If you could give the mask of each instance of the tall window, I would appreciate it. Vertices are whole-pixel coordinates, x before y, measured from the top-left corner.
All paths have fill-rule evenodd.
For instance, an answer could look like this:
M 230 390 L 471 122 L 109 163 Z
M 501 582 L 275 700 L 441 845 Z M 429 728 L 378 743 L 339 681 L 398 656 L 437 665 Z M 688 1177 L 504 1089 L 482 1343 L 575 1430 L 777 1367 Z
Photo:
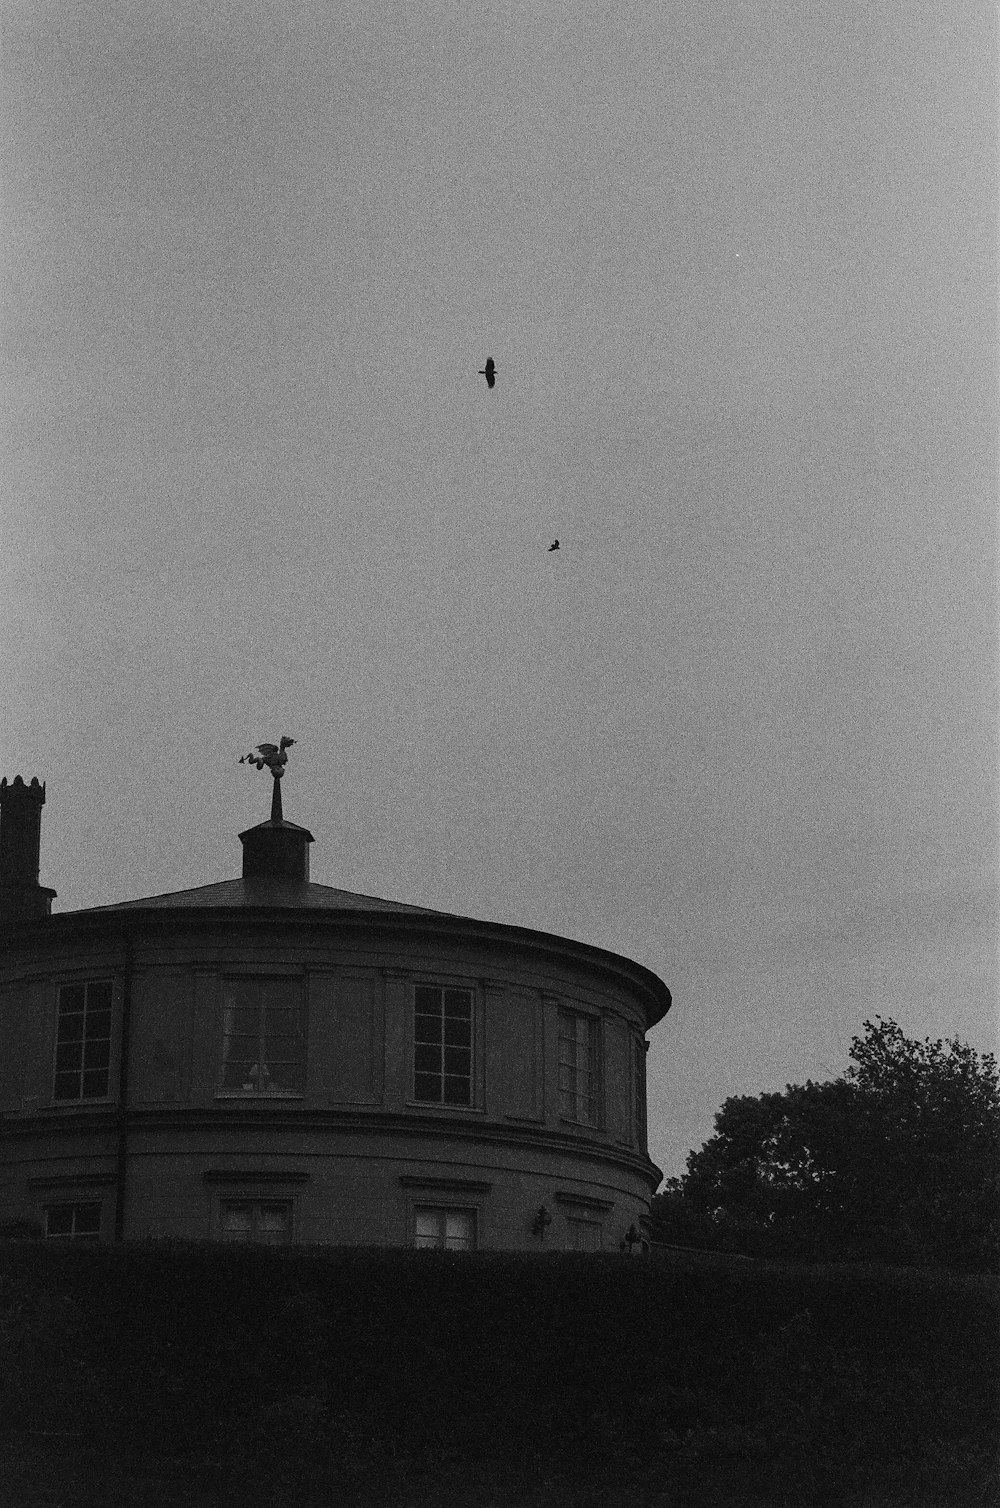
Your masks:
M 259 1094 L 303 1092 L 305 1077 L 305 1042 L 301 982 L 294 979 L 246 978 L 226 981 L 224 991 L 221 1090 Z
M 111 1027 L 112 981 L 102 980 L 63 986 L 59 989 L 56 1053 L 54 1083 L 54 1099 L 58 1101 L 75 1101 L 107 1097 L 109 1090 Z
M 415 1219 L 415 1246 L 422 1249 L 471 1250 L 475 1245 L 475 1212 L 470 1210 L 423 1207 L 417 1206 L 414 1211 Z
M 647 1133 L 646 1084 L 646 1041 L 642 1038 L 634 1038 L 635 1122 L 635 1134 L 637 1144 L 640 1150 L 645 1150 Z
M 598 1023 L 594 1018 L 575 1012 L 559 1011 L 559 1096 L 560 1114 L 563 1118 L 593 1126 L 598 1125 Z
M 220 1207 L 220 1227 L 222 1239 L 228 1241 L 274 1245 L 289 1244 L 291 1240 L 292 1218 L 292 1203 L 287 1200 L 222 1200 Z
M 454 1105 L 472 1105 L 472 991 L 463 989 L 416 985 L 414 1019 L 414 1097 L 417 1101 Z
M 101 1204 L 98 1200 L 78 1203 L 66 1203 L 48 1206 L 45 1211 L 45 1237 L 98 1240 L 100 1235 Z

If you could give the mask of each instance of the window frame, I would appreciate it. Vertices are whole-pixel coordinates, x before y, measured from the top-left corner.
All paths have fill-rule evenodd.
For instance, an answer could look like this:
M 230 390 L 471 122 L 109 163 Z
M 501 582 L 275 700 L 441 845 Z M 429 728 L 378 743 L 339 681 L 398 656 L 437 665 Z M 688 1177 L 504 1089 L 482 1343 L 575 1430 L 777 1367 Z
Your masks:
M 217 1239 L 222 1245 L 289 1246 L 296 1243 L 296 1201 L 294 1196 L 254 1191 L 239 1191 L 234 1189 L 217 1195 Z M 268 1205 L 281 1206 L 287 1213 L 287 1236 L 279 1242 L 273 1242 L 261 1239 L 258 1221 L 263 1208 Z M 224 1221 L 227 1206 L 248 1205 L 251 1211 L 251 1232 L 245 1241 L 226 1233 Z
M 636 1146 L 640 1152 L 647 1152 L 648 1142 L 648 1111 L 646 1073 L 646 1061 L 649 1045 L 645 1037 L 634 1033 L 632 1038 L 633 1046 L 632 1058 L 633 1066 L 633 1123 L 632 1128 Z
M 109 971 L 56 980 L 53 1022 L 52 1049 L 48 1088 L 49 1102 L 54 1108 L 75 1110 L 92 1105 L 104 1106 L 115 1101 L 116 1089 L 114 1078 L 118 1047 L 117 1031 L 118 1021 L 116 977 Z M 83 1074 L 102 1070 L 88 1069 L 84 1066 L 88 1042 L 105 1042 L 108 1046 L 105 1089 L 101 1095 L 83 1096 Z M 60 1025 L 64 1018 L 78 1013 L 62 1009 L 64 992 L 81 988 L 84 992 L 83 1037 L 60 1041 Z M 108 986 L 109 998 L 107 1007 L 93 1007 L 93 1013 L 107 1009 L 109 1017 L 107 1037 L 87 1037 L 86 1019 L 91 1012 L 89 993 L 93 986 Z M 82 1047 L 80 1069 L 59 1068 L 60 1050 L 73 1044 L 78 1039 Z M 57 1079 L 71 1072 L 80 1076 L 80 1094 L 68 1097 L 57 1095 Z
M 443 980 L 439 976 L 411 981 L 409 996 L 408 1027 L 407 1106 L 436 1113 L 463 1114 L 481 1109 L 478 1064 L 480 1033 L 479 1012 L 479 994 L 475 984 L 467 980 Z M 469 998 L 469 1072 L 468 1077 L 469 1097 L 466 1102 L 447 1101 L 443 1097 L 447 1075 L 444 1055 L 449 1045 L 460 1046 L 464 1051 L 464 1044 L 448 1044 L 445 1040 L 446 1023 L 444 995 L 449 991 L 461 992 Z M 440 1043 L 417 1042 L 417 1016 L 427 1012 L 418 1012 L 417 1006 L 419 990 L 435 990 L 442 996 L 442 1035 Z M 432 1072 L 440 1078 L 442 1099 L 417 1098 L 417 1047 L 441 1046 L 441 1068 Z M 431 1077 L 431 1070 L 422 1070 L 423 1077 Z
M 104 1212 L 104 1201 L 99 1198 L 83 1198 L 79 1199 L 61 1199 L 51 1202 L 45 1202 L 42 1207 L 43 1240 L 101 1241 L 103 1234 Z M 72 1210 L 72 1230 L 63 1232 L 49 1230 L 50 1213 L 57 1210 Z M 77 1231 L 75 1227 L 78 1212 L 83 1209 L 96 1209 L 97 1213 L 97 1222 L 96 1229 L 89 1231 Z
M 456 1202 L 439 1202 L 427 1203 L 415 1200 L 411 1202 L 410 1217 L 410 1247 L 416 1250 L 475 1251 L 479 1249 L 479 1212 L 477 1207 Z M 470 1243 L 466 1246 L 447 1246 L 446 1224 L 448 1217 L 457 1215 L 468 1217 L 471 1230 Z M 432 1246 L 418 1245 L 417 1220 L 422 1215 L 440 1216 L 442 1239 Z
M 216 1044 L 216 1080 L 213 1095 L 214 1099 L 265 1101 L 300 1101 L 306 1097 L 308 1078 L 308 993 L 305 972 L 301 969 L 266 968 L 229 970 L 222 975 L 219 988 L 218 1025 Z M 295 1065 L 299 1072 L 301 1088 L 271 1087 L 230 1087 L 225 1084 L 227 1031 L 226 1018 L 228 1009 L 248 1008 L 235 1000 L 227 1000 L 227 994 L 241 986 L 258 986 L 263 993 L 271 983 L 297 986 L 300 1058 Z M 267 1008 L 266 995 L 262 993 L 255 1007 L 258 1013 L 258 1026 L 255 1034 L 258 1044 L 268 1041 L 263 1029 L 263 1014 Z M 233 1037 L 248 1034 L 233 1033 Z
M 597 1131 L 604 1130 L 604 1083 L 603 1064 L 604 1042 L 600 1013 L 560 1002 L 557 1009 L 556 1034 L 556 1097 L 559 1120 L 564 1124 Z M 592 1107 L 592 1119 L 581 1119 L 578 1113 L 570 1114 L 564 1106 L 564 1094 L 573 1094 L 574 1108 L 578 1112 L 581 1096 L 578 1088 L 563 1088 L 563 1067 L 572 1067 L 574 1075 L 579 1071 L 577 1063 L 564 1063 L 562 1053 L 563 1041 L 572 1041 L 575 1048 L 579 1041 L 576 1030 L 580 1023 L 587 1023 L 591 1089 L 588 1098 Z M 563 1036 L 563 1023 L 570 1020 L 574 1023 L 574 1037 Z

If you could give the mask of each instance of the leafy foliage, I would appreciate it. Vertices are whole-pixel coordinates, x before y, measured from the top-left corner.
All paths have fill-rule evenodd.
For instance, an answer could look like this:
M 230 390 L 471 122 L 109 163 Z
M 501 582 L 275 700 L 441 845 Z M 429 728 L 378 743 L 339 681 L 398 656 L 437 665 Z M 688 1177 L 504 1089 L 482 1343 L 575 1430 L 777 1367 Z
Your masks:
M 33 1502 L 172 1503 L 358 1508 L 397 1502 L 423 1508 L 456 1501 L 474 1508 L 619 1508 L 676 1503 L 703 1508 L 911 1508 L 918 1503 L 974 1508 L 995 1500 L 997 1281 L 992 1277 L 931 1271 L 800 1267 L 659 1254 L 645 1262 L 610 1254 L 451 1253 L 137 1243 L 111 1247 L 10 1243 L 0 1250 L 0 1451 L 17 1445 L 30 1481 L 51 1484 Z M 191 1470 L 185 1484 L 105 1488 L 101 1463 L 135 1460 Z M 71 1475 L 89 1460 L 86 1494 Z M 207 1473 L 217 1471 L 220 1493 L 207 1493 Z
M 654 1222 L 661 1239 L 779 1257 L 886 1261 L 995 1271 L 1000 1220 L 1000 1081 L 993 1055 L 979 1055 L 964 1043 L 908 1039 L 895 1021 L 878 1017 L 851 1044 L 852 1065 L 844 1076 L 829 1082 L 787 1086 L 784 1092 L 727 1099 L 715 1120 L 715 1135 L 688 1157 L 684 1177 L 669 1181 L 653 1203 Z

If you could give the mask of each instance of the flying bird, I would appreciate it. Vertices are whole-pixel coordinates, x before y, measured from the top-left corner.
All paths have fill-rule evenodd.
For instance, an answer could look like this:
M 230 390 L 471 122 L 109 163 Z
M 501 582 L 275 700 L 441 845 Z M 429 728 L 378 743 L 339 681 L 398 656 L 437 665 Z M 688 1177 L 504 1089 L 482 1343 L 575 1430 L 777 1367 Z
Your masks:
M 250 762 L 260 770 L 268 766 L 274 775 L 280 777 L 283 773 L 288 757 L 286 750 L 294 744 L 296 740 L 283 735 L 279 746 L 272 743 L 263 743 L 257 747 L 255 751 L 241 757 L 238 763 Z
M 548 553 L 559 549 L 559 541 L 557 538 L 549 547 Z
M 496 370 L 494 360 L 492 356 L 487 358 L 484 369 L 479 369 L 479 374 L 485 376 L 488 389 L 494 388 L 496 378 L 495 375 Z

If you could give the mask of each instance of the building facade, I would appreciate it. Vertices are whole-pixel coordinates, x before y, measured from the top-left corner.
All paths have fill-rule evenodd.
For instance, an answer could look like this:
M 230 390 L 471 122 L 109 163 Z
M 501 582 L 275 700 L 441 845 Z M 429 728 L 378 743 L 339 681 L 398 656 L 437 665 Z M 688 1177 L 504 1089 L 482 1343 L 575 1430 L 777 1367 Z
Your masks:
M 645 1035 L 670 1009 L 670 991 L 650 970 L 605 950 L 529 929 L 493 924 L 309 883 L 309 832 L 279 816 L 244 833 L 242 878 L 116 905 L 51 915 L 53 892 L 38 885 L 39 823 L 45 787 L 18 779 L 0 790 L 0 1225 L 49 1237 L 101 1240 L 163 1238 L 500 1249 L 619 1249 L 638 1240 L 661 1174 L 647 1155 L 645 1116 Z

